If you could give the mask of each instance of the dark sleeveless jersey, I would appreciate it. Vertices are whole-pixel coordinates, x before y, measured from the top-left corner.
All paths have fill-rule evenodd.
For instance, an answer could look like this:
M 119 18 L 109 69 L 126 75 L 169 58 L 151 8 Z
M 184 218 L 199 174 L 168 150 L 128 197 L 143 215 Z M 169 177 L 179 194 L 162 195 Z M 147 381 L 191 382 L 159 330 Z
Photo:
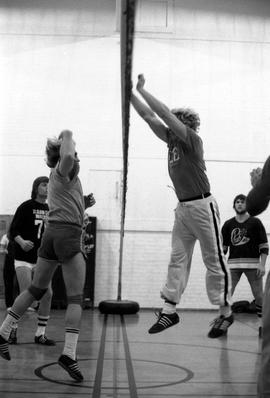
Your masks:
M 37 260 L 37 252 L 41 242 L 41 238 L 44 231 L 44 223 L 46 216 L 48 212 L 48 205 L 45 203 L 40 203 L 32 199 L 30 199 L 22 203 L 17 209 L 14 216 L 10 226 L 9 232 L 9 236 L 13 241 L 16 236 L 20 235 L 24 240 L 29 240 L 34 243 L 34 247 L 29 252 L 25 252 L 17 242 L 14 242 L 14 249 L 15 259 L 35 264 Z
M 169 129 L 167 134 L 168 144 L 168 166 L 169 174 L 174 186 L 178 199 L 181 200 L 197 196 L 206 193 L 210 191 L 210 184 L 206 172 L 205 162 L 203 156 L 203 146 L 201 138 L 193 130 L 186 126 L 187 132 L 187 137 L 185 142 L 179 138 Z
M 260 257 L 261 253 L 268 254 L 269 249 L 267 237 L 265 229 L 262 223 L 258 218 L 250 217 L 244 222 L 238 222 L 235 217 L 233 217 L 225 222 L 222 228 L 223 244 L 229 248 L 229 252 L 228 263 L 231 268 L 257 268 L 260 263 Z

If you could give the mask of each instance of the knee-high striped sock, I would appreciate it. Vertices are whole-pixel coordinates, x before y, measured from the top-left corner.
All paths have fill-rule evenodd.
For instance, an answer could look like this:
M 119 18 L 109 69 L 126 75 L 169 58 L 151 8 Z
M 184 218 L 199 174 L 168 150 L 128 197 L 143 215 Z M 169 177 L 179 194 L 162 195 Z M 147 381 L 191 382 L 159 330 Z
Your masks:
M 74 360 L 76 359 L 76 351 L 79 334 L 79 329 L 75 328 L 66 328 L 65 339 L 65 343 L 63 351 L 63 355 L 66 355 L 70 357 Z
M 35 336 L 45 335 L 45 332 L 46 328 L 49 318 L 49 316 L 40 316 L 39 314 L 37 318 L 38 322 L 38 326 L 36 331 Z
M 12 328 L 15 327 L 16 327 L 18 320 L 19 322 L 20 316 L 11 310 L 10 311 L 9 309 L 8 314 L 3 322 L 1 327 L 0 330 L 0 335 L 6 340 L 8 340 Z
M 256 306 L 256 311 L 258 318 L 259 322 L 259 326 L 262 326 L 262 305 L 255 304 Z

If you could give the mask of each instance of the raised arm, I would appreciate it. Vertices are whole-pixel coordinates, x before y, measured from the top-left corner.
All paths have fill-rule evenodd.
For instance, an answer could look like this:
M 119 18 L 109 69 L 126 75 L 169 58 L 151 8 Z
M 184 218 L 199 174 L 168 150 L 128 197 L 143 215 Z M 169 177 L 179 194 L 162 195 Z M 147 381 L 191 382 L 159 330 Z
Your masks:
M 144 76 L 141 73 L 138 77 L 137 87 L 136 85 L 137 90 L 141 95 L 152 110 L 152 111 L 156 113 L 173 132 L 177 136 L 181 139 L 185 141 L 187 134 L 186 127 L 171 111 L 167 106 L 157 99 L 144 88 L 145 80 Z
M 250 174 L 251 179 L 251 183 L 253 187 L 247 196 L 246 203 L 247 210 L 251 216 L 255 216 L 263 212 L 268 206 L 270 199 L 270 155 L 265 162 L 262 170 L 259 168 L 255 169 L 254 168 Z
M 136 96 L 132 92 L 131 97 L 131 103 L 136 111 L 148 124 L 157 137 L 166 142 L 167 142 L 167 129 L 163 123 L 159 120 L 153 111 Z
M 65 177 L 69 176 L 69 175 L 72 170 L 74 166 L 75 156 L 75 144 L 72 137 L 72 132 L 68 130 L 63 130 L 58 138 L 61 140 L 60 152 L 60 156 L 59 171 L 61 175 Z

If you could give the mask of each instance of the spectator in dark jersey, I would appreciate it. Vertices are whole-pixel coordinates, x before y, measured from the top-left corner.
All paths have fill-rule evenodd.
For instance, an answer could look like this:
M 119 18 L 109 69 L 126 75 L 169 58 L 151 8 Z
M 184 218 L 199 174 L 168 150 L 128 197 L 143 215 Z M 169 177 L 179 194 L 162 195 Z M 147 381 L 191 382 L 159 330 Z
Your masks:
M 223 252 L 218 204 L 211 194 L 203 154 L 203 142 L 197 133 L 200 125 L 200 120 L 198 114 L 189 108 L 170 109 L 144 89 L 145 81 L 143 75 L 139 75 L 136 87 L 146 104 L 132 93 L 131 102 L 136 111 L 148 124 L 157 137 L 166 143 L 168 147 L 168 169 L 179 202 L 175 211 L 175 221 L 172 233 L 172 248 L 166 283 L 161 292 L 161 296 L 165 301 L 163 308 L 159 315 L 157 322 L 149 329 L 149 333 L 158 333 L 179 322 L 179 317 L 176 311 L 176 304 L 178 304 L 188 282 L 193 251 L 196 240 L 200 242 L 203 260 L 206 267 L 206 289 L 211 303 L 219 306 L 219 316 L 213 321 L 213 325 L 208 335 L 211 339 L 224 335 L 229 327 L 233 322 L 233 317 L 230 304 L 230 273 L 227 267 L 225 256 Z
M 270 319 L 270 272 L 268 272 L 264 289 L 262 321 L 262 351 L 260 368 L 258 380 L 258 398 L 263 398 L 270 397 Z M 248 212 L 252 217 L 260 214 L 268 208 L 270 197 L 270 157 L 268 157 L 264 164 L 263 168 L 254 168 L 250 174 L 252 188 L 250 192 L 248 193 L 246 203 Z
M 236 213 L 236 216 L 226 221 L 222 228 L 223 244 L 225 255 L 229 249 L 228 264 L 231 272 L 232 286 L 232 296 L 243 273 L 247 278 L 249 283 L 255 300 L 256 312 L 259 319 L 259 336 L 261 336 L 261 322 L 262 312 L 263 290 L 263 277 L 265 273 L 265 265 L 269 250 L 268 241 L 265 229 L 262 223 L 258 218 L 250 216 L 246 209 L 246 195 L 240 194 L 234 198 L 233 207 Z
M 47 164 L 51 169 L 48 187 L 48 199 L 49 211 L 47 215 L 47 222 L 39 250 L 37 264 L 31 286 L 17 297 L 11 310 L 0 327 L 0 354 L 5 360 L 10 360 L 10 356 L 7 341 L 12 325 L 19 319 L 34 300 L 40 300 L 46 294 L 55 270 L 60 262 L 62 266 L 63 276 L 67 294 L 67 306 L 65 320 L 65 341 L 63 351 L 57 363 L 68 372 L 71 377 L 78 381 L 82 381 L 83 377 L 78 366 L 76 353 L 82 310 L 82 300 L 85 277 L 85 262 L 81 250 L 81 240 L 84 210 L 84 201 L 81 183 L 78 176 L 79 172 L 79 163 L 72 132 L 66 130 L 61 132 L 58 139 L 48 139 L 46 148 Z
M 12 220 L 9 230 L 9 237 L 14 243 L 14 264 L 20 291 L 21 292 L 28 288 L 31 284 L 37 260 L 37 253 L 40 246 L 41 240 L 44 230 L 44 223 L 48 211 L 47 196 L 47 187 L 49 179 L 45 175 L 35 179 L 32 186 L 31 199 L 24 202 L 18 207 Z M 51 285 L 40 301 L 38 311 L 38 325 L 35 336 L 35 343 L 50 346 L 55 345 L 55 342 L 47 337 L 45 333 L 49 317 L 51 305 L 52 293 Z M 9 340 L 10 344 L 17 344 L 17 324 L 12 328 Z M 28 310 L 34 310 L 33 307 L 29 307 Z

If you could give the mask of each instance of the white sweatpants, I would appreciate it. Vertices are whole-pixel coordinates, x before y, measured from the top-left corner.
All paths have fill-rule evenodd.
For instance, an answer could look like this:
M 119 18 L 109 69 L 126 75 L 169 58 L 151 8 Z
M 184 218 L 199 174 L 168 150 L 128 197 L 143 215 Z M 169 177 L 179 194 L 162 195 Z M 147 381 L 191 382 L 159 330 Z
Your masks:
M 204 264 L 206 267 L 206 288 L 209 300 L 213 304 L 221 306 L 230 305 L 231 279 L 225 256 L 223 250 L 222 238 L 220 228 L 220 219 L 218 206 L 216 201 L 212 195 L 207 198 L 186 202 L 179 202 L 175 212 L 175 220 L 172 233 L 172 245 L 171 256 L 168 268 L 167 280 L 161 292 L 161 297 L 176 303 L 179 303 L 188 281 L 193 251 L 196 240 L 199 240 Z

